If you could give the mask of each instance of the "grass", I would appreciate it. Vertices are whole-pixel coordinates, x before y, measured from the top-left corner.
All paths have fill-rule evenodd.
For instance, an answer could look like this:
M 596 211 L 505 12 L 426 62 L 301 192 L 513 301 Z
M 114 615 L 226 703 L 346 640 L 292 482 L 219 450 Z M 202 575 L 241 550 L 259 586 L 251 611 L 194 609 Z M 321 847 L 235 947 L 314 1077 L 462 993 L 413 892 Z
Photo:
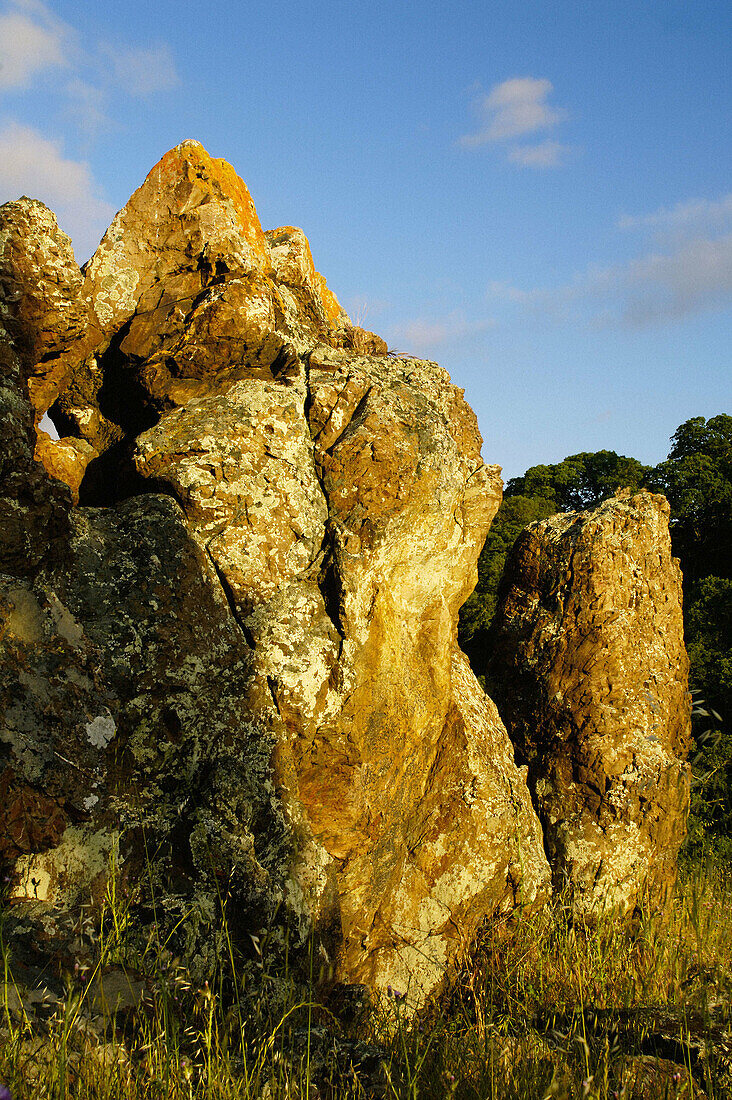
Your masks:
M 233 978 L 234 950 L 210 985 L 196 987 L 162 943 L 131 956 L 126 944 L 126 912 L 119 898 L 110 895 L 94 968 L 68 974 L 65 991 L 45 1006 L 29 1006 L 13 984 L 12 963 L 5 952 L 4 1022 L 0 1034 L 0 1077 L 16 1100 L 277 1100 L 379 1096 L 392 1100 L 529 1100 L 625 1100 L 701 1096 L 719 1099 L 732 1096 L 732 1049 L 727 1053 L 732 997 L 732 877 L 723 864 L 709 860 L 684 866 L 667 914 L 640 912 L 631 926 L 608 915 L 593 929 L 575 923 L 559 897 L 549 909 L 486 925 L 476 949 L 464 959 L 448 989 L 417 1019 L 407 1019 L 399 994 L 388 996 L 362 1020 L 345 1024 L 310 997 L 273 1008 L 274 998 L 254 997 Z M 278 978 L 267 973 L 266 944 L 261 947 L 261 988 Z

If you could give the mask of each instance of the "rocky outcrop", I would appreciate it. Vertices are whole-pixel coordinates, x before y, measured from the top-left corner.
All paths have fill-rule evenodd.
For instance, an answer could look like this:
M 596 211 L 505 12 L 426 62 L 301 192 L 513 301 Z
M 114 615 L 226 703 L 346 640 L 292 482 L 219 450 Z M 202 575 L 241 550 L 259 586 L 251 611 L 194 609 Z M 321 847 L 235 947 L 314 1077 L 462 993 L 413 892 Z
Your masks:
M 445 372 L 433 363 L 390 357 L 382 340 L 353 326 L 313 265 L 307 239 L 292 226 L 264 234 L 245 186 L 225 162 L 214 160 L 196 142 L 185 142 L 164 157 L 116 218 L 82 276 L 64 251 L 60 332 L 48 344 L 60 444 L 42 439 L 36 452 L 82 504 L 31 459 L 33 418 L 20 381 L 13 396 L 23 407 L 23 449 L 11 453 L 23 495 L 34 476 L 42 487 L 38 516 L 59 485 L 61 520 L 56 548 L 36 555 L 31 569 L 7 551 L 2 591 L 0 708 L 5 722 L 1 847 L 11 875 L 16 938 L 29 946 L 70 943 L 81 898 L 100 904 L 110 875 L 120 875 L 132 892 L 139 935 L 160 934 L 203 975 L 219 945 L 222 903 L 241 952 L 265 929 L 269 947 L 295 954 L 314 932 L 322 961 L 338 980 L 408 991 L 412 1005 L 423 1001 L 486 916 L 545 896 L 549 875 L 538 822 L 504 727 L 456 646 L 457 611 L 475 583 L 477 556 L 502 494 L 498 468 L 484 465 L 475 417 Z M 39 375 L 49 309 L 31 304 L 16 294 L 11 356 L 23 355 L 27 377 Z M 12 270 L 33 282 L 35 228 L 24 245 L 15 230 Z M 43 287 L 50 247 L 43 247 L 36 276 Z M 35 225 L 52 223 L 34 206 Z
M 590 512 L 566 513 L 530 525 L 517 540 L 506 566 L 491 636 L 490 686 L 522 759 L 528 764 L 532 794 L 544 829 L 545 842 L 557 884 L 570 883 L 577 910 L 590 915 L 606 905 L 630 910 L 647 890 L 654 904 L 660 904 L 676 873 L 676 856 L 684 833 L 689 794 L 689 769 L 683 762 L 690 739 L 690 708 L 681 609 L 681 576 L 677 560 L 672 558 L 668 530 L 669 508 L 665 498 L 644 492 L 632 497 L 625 491 Z
M 166 154 L 116 217 L 85 269 L 80 296 L 94 316 L 87 354 L 76 361 L 55 412 L 65 430 L 86 440 L 100 455 L 114 447 L 113 462 L 103 460 L 92 470 L 82 499 L 106 504 L 113 486 L 120 491 L 129 444 L 141 431 L 154 425 L 162 413 L 245 379 L 270 379 L 321 342 L 378 353 L 388 350 L 379 338 L 354 327 L 314 267 L 307 240 L 300 230 L 287 227 L 264 234 L 246 186 L 225 161 L 214 159 L 197 143 L 188 140 Z
M 40 572 L 32 583 L 5 577 L 0 583 L 0 615 L 3 657 L 0 690 L 5 756 L 0 852 L 14 873 L 10 893 L 16 943 L 69 963 L 85 951 L 77 925 L 82 904 L 100 910 L 111 873 L 143 917 L 138 930 L 141 950 L 149 940 L 151 913 L 157 907 L 160 942 L 186 956 L 201 979 L 212 966 L 221 942 L 217 893 L 231 891 L 238 901 L 233 927 L 255 930 L 273 920 L 284 893 L 291 857 L 292 829 L 268 782 L 273 741 L 266 729 L 266 699 L 258 722 L 249 651 L 213 571 L 189 535 L 181 510 L 170 498 L 146 494 L 113 508 L 75 512 L 65 561 Z
M 37 419 L 41 417 L 66 387 L 75 359 L 83 357 L 98 341 L 94 313 L 82 292 L 83 278 L 74 256 L 70 239 L 59 228 L 54 214 L 41 203 L 25 197 L 0 207 L 0 320 L 12 341 Z
M 61 553 L 68 528 L 68 513 L 71 501 L 68 486 L 50 478 L 45 470 L 34 458 L 36 439 L 33 411 L 28 398 L 27 382 L 22 362 L 6 329 L 0 323 L 0 571 L 16 576 L 25 576 L 34 572 L 50 552 Z

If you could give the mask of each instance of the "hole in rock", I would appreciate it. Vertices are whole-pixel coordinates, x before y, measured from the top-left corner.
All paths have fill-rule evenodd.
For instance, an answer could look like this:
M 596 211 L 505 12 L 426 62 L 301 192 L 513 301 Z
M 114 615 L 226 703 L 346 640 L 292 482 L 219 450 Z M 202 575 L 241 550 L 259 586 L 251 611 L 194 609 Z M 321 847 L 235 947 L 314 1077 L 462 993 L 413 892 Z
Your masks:
M 133 437 L 152 427 L 159 421 L 161 413 L 139 379 L 138 373 L 140 362 L 136 357 L 126 355 L 120 348 L 129 331 L 130 321 L 114 337 L 99 363 L 103 381 L 98 393 L 99 410 L 104 417 L 121 428 L 126 436 Z
M 61 437 L 71 436 L 77 438 L 79 437 L 79 430 L 77 425 L 71 417 L 67 415 L 61 406 L 60 401 L 56 401 L 49 409 L 46 415 L 52 422 Z
M 60 440 L 60 434 L 54 421 L 49 414 L 50 411 L 46 411 L 43 415 L 38 425 L 38 429 L 51 437 L 55 441 Z
M 79 502 L 81 506 L 107 507 L 131 497 L 147 494 L 160 494 L 171 496 L 183 508 L 183 503 L 169 483 L 160 479 L 146 478 L 140 475 L 136 468 L 132 457 L 135 445 L 135 438 L 126 438 L 110 446 L 103 454 L 89 463 L 79 489 Z
M 135 442 L 138 435 L 157 424 L 161 411 L 140 380 L 139 373 L 141 362 L 137 357 L 125 354 L 120 348 L 131 327 L 129 321 L 115 336 L 100 360 L 99 365 L 103 381 L 97 395 L 98 408 L 104 418 L 121 429 L 124 437 L 114 442 L 87 467 L 79 492 L 80 505 L 107 506 L 132 496 L 154 492 L 171 492 L 168 486 L 155 484 L 139 475 L 132 459 Z

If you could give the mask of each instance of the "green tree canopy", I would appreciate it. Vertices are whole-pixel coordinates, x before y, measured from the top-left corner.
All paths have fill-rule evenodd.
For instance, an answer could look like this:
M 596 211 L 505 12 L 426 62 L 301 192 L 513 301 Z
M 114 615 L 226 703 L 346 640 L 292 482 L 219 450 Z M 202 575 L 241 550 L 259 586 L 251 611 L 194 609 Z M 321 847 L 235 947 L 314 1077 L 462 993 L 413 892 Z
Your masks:
M 721 414 L 709 419 L 694 417 L 680 426 L 672 438 L 672 447 L 667 459 L 655 468 L 649 480 L 650 486 L 666 495 L 671 506 L 671 534 L 674 551 L 680 559 L 683 576 L 685 632 L 691 667 L 691 682 L 723 716 L 727 723 L 732 722 L 732 539 L 732 415 Z
M 507 484 L 502 503 L 492 525 L 478 563 L 479 580 L 475 590 L 461 610 L 459 626 L 459 641 L 474 666 L 480 673 L 485 662 L 485 647 L 487 631 L 495 611 L 497 591 L 507 555 L 521 531 L 532 521 L 545 518 L 560 511 L 583 510 L 592 507 L 611 496 L 618 488 L 627 487 L 634 491 L 641 487 L 651 468 L 644 466 L 635 459 L 618 455 L 610 450 L 569 456 L 560 463 L 530 467 L 522 477 L 512 478 Z
M 479 663 L 479 654 L 485 643 L 485 637 L 495 611 L 497 590 L 507 555 L 521 531 L 532 521 L 545 518 L 557 511 L 553 501 L 537 496 L 514 495 L 505 497 L 490 529 L 478 563 L 478 584 L 461 610 L 459 624 L 459 642 L 476 668 Z
M 553 503 L 555 512 L 581 510 L 591 508 L 613 495 L 618 488 L 629 487 L 633 492 L 642 487 L 651 469 L 633 458 L 616 454 L 612 451 L 603 451 L 570 455 L 558 464 L 532 466 L 522 477 L 510 479 L 504 492 L 507 497 L 520 494 L 532 498 L 539 497 Z
M 692 418 L 680 426 L 672 438 L 672 447 L 667 460 L 656 467 L 649 481 L 650 485 L 667 496 L 672 510 L 671 529 L 674 551 L 680 558 L 687 588 L 705 576 L 732 578 L 732 415 L 722 414 L 706 420 L 702 417 Z

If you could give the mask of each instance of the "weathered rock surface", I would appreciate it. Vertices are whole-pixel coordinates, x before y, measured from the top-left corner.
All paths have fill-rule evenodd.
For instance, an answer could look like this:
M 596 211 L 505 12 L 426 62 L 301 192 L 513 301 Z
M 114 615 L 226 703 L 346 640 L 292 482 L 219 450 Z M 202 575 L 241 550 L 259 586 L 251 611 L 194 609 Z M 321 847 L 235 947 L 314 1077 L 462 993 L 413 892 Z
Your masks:
M 111 872 L 131 883 L 141 935 L 152 928 L 152 889 L 159 928 L 202 973 L 217 948 L 218 905 L 223 897 L 239 949 L 251 951 L 250 932 L 295 949 L 315 931 L 322 957 L 340 980 L 408 990 L 415 1005 L 435 986 L 486 915 L 543 897 L 550 878 L 537 819 L 505 730 L 456 646 L 457 611 L 475 582 L 477 556 L 501 496 L 499 468 L 483 465 L 475 416 L 436 364 L 388 357 L 383 340 L 352 325 L 316 270 L 304 234 L 291 226 L 264 234 L 247 190 L 229 166 L 188 141 L 165 155 L 114 222 L 80 279 L 65 252 L 59 282 L 61 333 L 53 336 L 50 289 L 37 307 L 16 290 L 12 314 L 29 378 L 50 349 L 61 445 L 42 439 L 37 452 L 81 501 L 59 546 L 25 564 L 13 527 L 3 559 L 0 696 L 6 797 L 0 812 L 1 848 L 13 878 L 14 920 L 28 943 L 69 943 L 82 897 L 99 904 Z M 38 482 L 38 501 L 21 515 L 45 517 L 56 482 L 33 459 L 33 418 L 20 378 L 13 390 L 19 417 L 6 456 L 18 481 L 12 507 Z M 33 227 L 24 250 L 14 234 L 12 270 L 44 287 L 51 245 L 35 256 Z M 69 516 L 69 490 L 61 486 L 60 519 Z M 16 375 L 22 374 L 17 348 L 6 342 Z
M 495 626 L 493 678 L 522 766 L 494 705 L 482 691 L 456 645 L 457 612 L 475 583 L 477 557 L 502 493 L 498 467 L 484 465 L 475 415 L 437 364 L 389 356 L 383 340 L 352 325 L 314 265 L 306 237 L 294 226 L 263 232 L 247 189 L 230 166 L 186 141 L 164 157 L 118 215 L 83 273 L 50 211 L 26 198 L 0 208 L 0 723 L 0 856 L 10 875 L 14 940 L 30 956 L 70 958 L 80 950 L 79 907 L 98 913 L 111 875 L 127 886 L 141 943 L 154 931 L 203 978 L 220 948 L 222 903 L 244 966 L 255 934 L 293 960 L 314 933 L 323 968 L 339 981 L 406 990 L 415 1006 L 435 987 L 486 916 L 543 899 L 549 887 L 548 851 L 557 881 L 568 876 L 580 911 L 634 904 L 644 884 L 660 899 L 673 876 L 689 796 L 684 754 L 689 722 L 678 569 L 670 557 L 667 505 L 648 493 L 532 525 L 516 544 Z M 63 438 L 56 443 L 35 427 L 49 403 Z
M 93 313 L 82 294 L 82 274 L 75 260 L 70 239 L 59 229 L 55 216 L 41 202 L 25 198 L 0 206 L 0 320 L 13 342 L 36 414 L 40 418 L 67 384 L 74 355 L 82 356 L 87 348 L 96 338 Z
M 672 558 L 668 530 L 669 508 L 665 498 L 644 492 L 632 497 L 620 494 L 591 512 L 562 514 L 531 524 L 517 540 L 506 566 L 491 638 L 492 648 L 489 683 L 521 758 L 529 764 L 530 784 L 557 883 L 570 882 L 578 910 L 590 914 L 605 905 L 631 909 L 646 887 L 657 904 L 675 878 L 677 852 L 684 835 L 689 793 L 689 770 L 683 761 L 690 739 L 690 708 L 681 609 L 681 577 L 677 560 Z
M 146 495 L 105 510 L 86 509 L 75 514 L 65 562 L 38 574 L 33 584 L 4 576 L 0 582 L 1 645 L 0 700 L 5 758 L 0 851 L 15 872 L 11 895 L 18 936 L 67 960 L 80 950 L 77 929 L 80 904 L 101 904 L 111 871 L 117 867 L 141 914 L 157 905 L 161 942 L 178 926 L 167 947 L 183 952 L 202 977 L 210 967 L 219 944 L 217 892 L 229 892 L 237 904 L 231 927 L 256 928 L 271 922 L 284 898 L 293 842 L 292 829 L 271 784 L 272 734 L 267 731 L 267 700 L 257 696 L 251 673 L 251 655 L 213 572 L 189 535 L 181 511 L 169 497 Z
M 100 454 L 131 439 L 155 423 L 160 413 L 244 378 L 270 378 L 319 343 L 387 352 L 381 339 L 353 326 L 315 267 L 303 232 L 289 226 L 264 234 L 246 186 L 225 161 L 214 159 L 197 143 L 188 140 L 166 154 L 114 220 L 86 268 L 79 296 L 91 307 L 99 335 L 85 357 L 76 363 L 57 410 L 65 426 L 88 441 Z M 109 491 L 110 464 L 102 459 L 100 475 L 90 477 L 90 496 L 103 504 Z
M 5 328 L 0 323 L 0 572 L 7 572 L 17 576 L 25 576 L 34 572 L 49 552 L 63 553 L 63 541 L 68 529 L 68 514 L 71 502 L 69 491 L 65 485 L 50 478 L 44 468 L 34 460 L 36 441 L 33 412 L 28 397 L 28 390 L 21 361 Z

